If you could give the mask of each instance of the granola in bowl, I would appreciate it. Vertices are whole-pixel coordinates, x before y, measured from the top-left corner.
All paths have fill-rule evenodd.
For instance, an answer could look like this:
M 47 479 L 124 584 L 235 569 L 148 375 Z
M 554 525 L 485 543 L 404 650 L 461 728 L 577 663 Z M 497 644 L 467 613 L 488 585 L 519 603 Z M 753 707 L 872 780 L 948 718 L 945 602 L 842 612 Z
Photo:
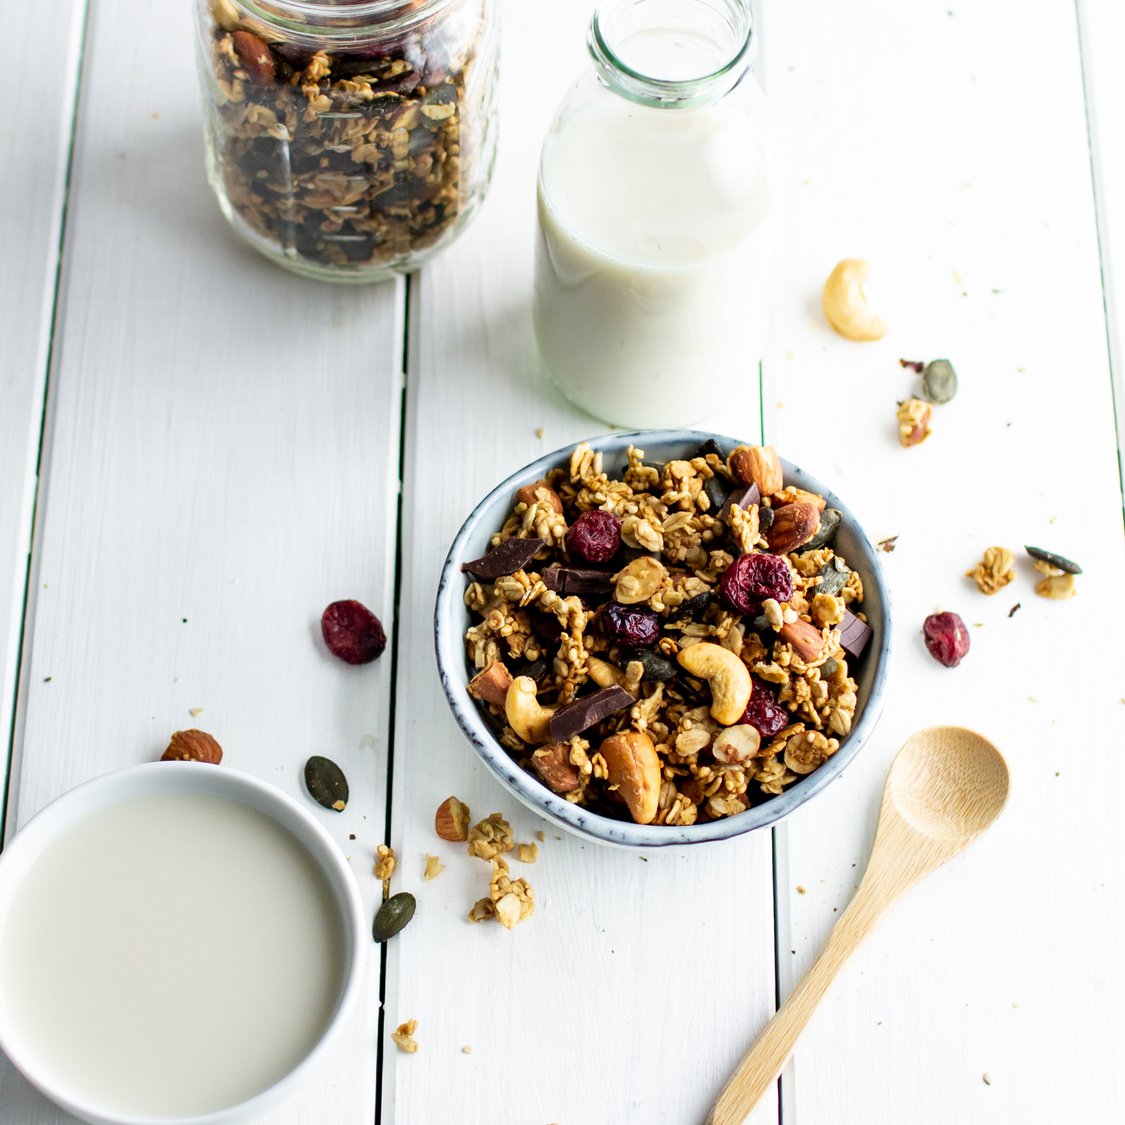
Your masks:
M 866 616 L 864 580 L 836 539 L 860 542 L 846 515 L 798 470 L 788 471 L 772 449 L 711 438 L 666 459 L 647 457 L 641 438 L 666 446 L 669 438 L 656 431 L 607 453 L 583 443 L 507 493 L 485 502 L 494 519 L 482 557 L 463 562 L 452 553 L 443 582 L 453 582 L 451 565 L 458 563 L 467 624 L 462 640 L 471 674 L 459 693 L 472 696 L 475 718 L 455 701 L 456 684 L 445 683 L 455 713 L 475 744 L 482 726 L 524 778 L 484 756 L 517 793 L 569 821 L 563 801 L 583 826 L 598 818 L 666 829 L 688 829 L 683 838 L 694 839 L 710 824 L 756 809 L 755 827 L 789 811 L 798 788 L 810 795 L 854 733 L 863 698 L 859 678 L 880 689 L 885 629 L 875 643 Z M 864 572 L 878 566 L 864 539 Z

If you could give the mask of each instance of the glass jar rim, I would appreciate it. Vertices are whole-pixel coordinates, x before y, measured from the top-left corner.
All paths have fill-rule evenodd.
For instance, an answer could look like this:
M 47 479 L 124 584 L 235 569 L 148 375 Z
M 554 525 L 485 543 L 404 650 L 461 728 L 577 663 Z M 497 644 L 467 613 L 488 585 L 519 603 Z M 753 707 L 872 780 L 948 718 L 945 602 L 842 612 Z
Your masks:
M 591 17 L 587 39 L 588 49 L 604 78 L 615 92 L 639 104 L 663 108 L 683 108 L 696 107 L 718 99 L 738 85 L 749 68 L 751 50 L 754 43 L 753 24 L 749 0 L 715 0 L 731 14 L 731 30 L 736 44 L 726 62 L 710 71 L 687 79 L 665 79 L 649 75 L 625 62 L 613 47 L 605 27 L 606 16 L 619 14 L 627 6 L 636 7 L 645 0 L 602 0 Z
M 377 31 L 381 34 L 391 30 L 407 30 L 424 21 L 452 4 L 454 0 L 412 0 L 237 0 L 238 4 L 253 16 L 271 25 L 297 33 L 314 34 L 318 36 L 336 36 L 355 37 L 367 31 Z

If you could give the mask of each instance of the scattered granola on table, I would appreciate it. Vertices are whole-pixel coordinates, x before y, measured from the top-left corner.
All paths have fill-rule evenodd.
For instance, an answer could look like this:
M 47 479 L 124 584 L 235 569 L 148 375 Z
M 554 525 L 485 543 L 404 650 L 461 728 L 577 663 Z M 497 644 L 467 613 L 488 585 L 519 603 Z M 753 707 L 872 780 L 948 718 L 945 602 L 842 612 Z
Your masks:
M 565 799 L 609 817 L 676 826 L 730 816 L 769 799 L 828 760 L 851 731 L 857 704 L 854 671 L 873 633 L 862 616 L 863 581 L 832 548 L 841 517 L 821 497 L 784 484 L 780 461 L 772 448 L 740 446 L 727 456 L 710 441 L 686 459 L 648 465 L 643 450 L 631 448 L 619 474 L 606 473 L 602 455 L 583 443 L 544 479 L 517 491 L 509 518 L 492 538 L 490 552 L 462 567 L 472 576 L 464 598 L 474 620 L 465 635 L 469 661 L 478 671 L 468 690 L 492 721 L 500 742 L 520 765 Z M 482 822 L 469 833 L 470 853 L 489 859 L 511 848 L 510 827 L 500 838 Z M 469 917 L 480 921 L 496 912 L 492 899 L 478 902 Z
M 201 32 L 210 178 L 226 214 L 261 249 L 272 257 L 316 270 L 369 276 L 381 270 L 416 263 L 420 255 L 446 240 L 480 204 L 488 185 L 495 144 L 496 35 L 489 0 L 454 0 L 441 6 L 410 0 L 384 4 L 376 17 L 330 7 L 302 18 L 302 24 L 273 22 L 263 13 L 251 15 L 232 0 L 212 0 Z
M 425 852 L 425 866 L 423 876 L 424 881 L 430 881 L 443 871 L 446 867 L 438 857 Z
M 512 851 L 515 845 L 512 829 L 501 813 L 495 812 L 473 826 L 468 833 L 468 854 L 487 861 L 492 860 L 501 854 Z
M 384 844 L 379 844 L 376 849 L 376 858 L 374 868 L 374 876 L 382 882 L 384 900 L 389 894 L 390 881 L 396 865 L 396 856 L 393 848 Z
M 1013 552 L 1004 547 L 993 546 L 986 549 L 981 560 L 976 567 L 965 572 L 966 576 L 973 579 L 981 593 L 988 595 L 994 594 L 1011 582 L 1015 577 Z
M 391 1038 L 399 1049 L 405 1053 L 413 1054 L 418 1051 L 419 1045 L 414 1036 L 417 1026 L 417 1020 L 409 1019 L 398 1026 L 395 1031 L 391 1033 Z

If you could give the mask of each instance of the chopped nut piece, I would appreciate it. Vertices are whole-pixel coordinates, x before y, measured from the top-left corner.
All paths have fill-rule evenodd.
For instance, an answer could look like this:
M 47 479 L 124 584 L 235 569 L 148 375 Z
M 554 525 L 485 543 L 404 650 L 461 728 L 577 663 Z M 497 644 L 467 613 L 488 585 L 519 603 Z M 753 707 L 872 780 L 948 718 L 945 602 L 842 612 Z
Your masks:
M 425 853 L 425 867 L 423 877 L 425 881 L 430 881 L 443 871 L 445 867 L 439 857 Z
M 473 923 L 478 923 L 483 922 L 495 917 L 495 907 L 490 897 L 484 897 L 477 900 L 469 911 L 467 916 L 469 921 Z
M 520 862 L 527 863 L 533 863 L 537 862 L 538 854 L 538 845 L 533 843 L 520 843 L 518 846 L 518 857 Z
M 466 687 L 471 696 L 503 708 L 512 678 L 506 667 L 500 660 L 492 662 L 488 667 L 474 677 Z
M 985 550 L 982 560 L 972 569 L 966 571 L 966 576 L 973 579 L 982 593 L 988 595 L 996 593 L 1014 579 L 1014 553 L 1004 547 L 992 546 Z
M 897 414 L 899 441 L 903 447 L 910 447 L 921 443 L 931 434 L 930 423 L 932 416 L 932 406 L 928 403 L 912 398 L 900 403 Z
M 470 808 L 452 795 L 439 806 L 435 814 L 435 832 L 440 838 L 452 842 L 460 842 L 467 839 L 470 816 Z
M 376 849 L 376 861 L 374 867 L 374 876 L 382 882 L 384 899 L 388 898 L 390 881 L 396 866 L 396 856 L 393 848 L 384 844 L 379 844 Z
M 1073 597 L 1077 592 L 1076 588 L 1075 575 L 1068 573 L 1050 575 L 1038 583 L 1035 589 L 1037 594 L 1048 599 L 1061 600 Z
M 398 1026 L 391 1036 L 397 1047 L 403 1052 L 412 1054 L 418 1052 L 419 1044 L 413 1037 L 417 1027 L 417 1020 L 409 1019 Z
M 468 854 L 490 862 L 503 853 L 511 852 L 515 846 L 511 826 L 500 812 L 494 812 L 471 828 L 468 833 Z

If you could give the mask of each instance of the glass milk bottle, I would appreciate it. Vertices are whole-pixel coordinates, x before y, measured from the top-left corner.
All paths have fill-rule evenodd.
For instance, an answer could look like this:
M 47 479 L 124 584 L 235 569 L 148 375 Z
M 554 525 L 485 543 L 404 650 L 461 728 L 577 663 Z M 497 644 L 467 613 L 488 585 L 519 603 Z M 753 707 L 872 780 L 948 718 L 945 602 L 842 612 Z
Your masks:
M 773 208 L 764 96 L 749 70 L 751 22 L 748 0 L 604 0 L 592 16 L 588 41 L 593 67 L 576 82 L 562 103 L 543 145 L 539 175 L 534 321 L 541 354 L 558 387 L 572 401 L 604 421 L 636 427 L 685 425 L 757 394 L 756 369 L 768 324 L 773 270 Z

